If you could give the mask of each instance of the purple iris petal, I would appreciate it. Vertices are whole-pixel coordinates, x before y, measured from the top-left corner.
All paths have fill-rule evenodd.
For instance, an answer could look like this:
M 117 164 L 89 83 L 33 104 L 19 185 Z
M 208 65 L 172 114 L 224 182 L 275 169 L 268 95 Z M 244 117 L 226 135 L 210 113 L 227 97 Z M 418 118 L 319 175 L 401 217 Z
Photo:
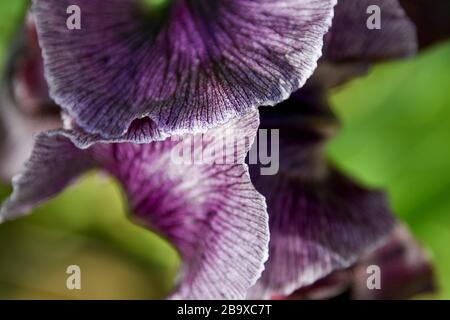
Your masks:
M 332 27 L 325 37 L 324 53 L 313 75 L 300 90 L 314 88 L 327 89 L 338 86 L 366 73 L 374 62 L 385 60 L 405 57 L 414 54 L 417 49 L 417 40 L 415 28 L 396 0 L 346 0 L 340 1 L 336 7 Z M 370 30 L 367 26 L 367 21 L 371 15 L 367 13 L 367 9 L 374 5 L 378 6 L 380 10 L 381 30 Z
M 119 180 L 127 196 L 133 219 L 139 223 L 158 232 L 165 237 L 178 249 L 183 260 L 181 280 L 171 298 L 208 299 L 235 299 L 244 298 L 247 290 L 259 277 L 267 258 L 268 242 L 268 220 L 264 199 L 251 184 L 248 169 L 244 162 L 248 150 L 252 143 L 259 124 L 258 111 L 201 134 L 146 144 L 96 144 L 86 149 L 79 149 L 72 142 L 71 131 L 59 131 L 40 135 L 37 140 L 36 147 L 24 173 L 14 179 L 14 192 L 3 206 L 0 215 L 5 220 L 17 217 L 61 190 L 77 176 L 95 166 L 104 169 Z M 177 162 L 181 159 L 173 158 L 179 150 L 193 153 L 195 161 Z M 232 144 L 222 144 L 225 138 Z
M 364 257 L 361 262 L 356 265 L 354 272 L 354 277 L 352 289 L 352 296 L 356 299 L 407 299 L 421 293 L 435 291 L 434 272 L 431 262 L 430 255 L 425 250 L 413 237 L 405 225 L 398 225 L 385 245 Z M 367 277 L 367 267 L 371 265 L 376 265 L 380 267 L 381 271 L 381 290 L 369 290 L 365 284 Z
M 382 193 L 364 188 L 337 171 L 327 162 L 323 153 L 323 147 L 327 139 L 336 131 L 337 123 L 329 109 L 316 98 L 297 94 L 274 110 L 261 111 L 261 128 L 279 129 L 280 171 L 276 176 L 260 176 L 259 166 L 251 166 L 251 177 L 256 189 L 266 197 L 268 207 L 271 236 L 269 258 L 262 276 L 253 289 L 251 296 L 257 298 L 268 298 L 278 295 L 285 296 L 300 288 L 311 284 L 336 270 L 345 268 L 353 264 L 368 250 L 378 245 L 390 232 L 394 224 L 394 219 L 390 212 L 385 198 Z
M 436 43 L 450 38 L 450 21 L 448 14 L 450 11 L 450 2 L 447 0 L 399 0 L 407 13 L 416 25 L 418 33 L 419 44 L 420 48 L 426 48 Z
M 229 120 L 261 105 L 276 104 L 300 87 L 312 73 L 321 54 L 323 36 L 330 26 L 335 0 L 252 0 L 219 0 L 175 1 L 157 18 L 144 14 L 138 0 L 110 0 L 107 4 L 102 0 L 33 0 L 34 8 L 52 96 L 83 130 L 91 134 L 100 134 L 104 140 L 122 140 L 132 122 L 143 117 L 149 117 L 164 134 L 178 134 L 206 129 Z M 78 5 L 81 10 L 81 30 L 66 29 L 67 9 L 68 5 Z M 136 142 L 142 142 L 141 137 L 131 136 Z
M 379 300 L 394 299 L 398 300 L 411 298 L 420 293 L 431 292 L 435 290 L 434 279 L 434 274 L 429 255 L 413 238 L 406 226 L 398 224 L 385 244 L 373 252 L 369 252 L 350 268 L 337 271 L 309 286 L 298 290 L 286 299 L 323 299 L 347 297 L 353 299 L 375 299 Z M 380 267 L 380 290 L 368 290 L 367 285 L 368 274 L 367 268 L 374 265 Z
M 332 27 L 325 38 L 324 53 L 324 59 L 335 62 L 351 61 L 368 62 L 409 56 L 415 53 L 417 49 L 417 40 L 415 27 L 403 10 L 397 0 L 340 0 L 335 8 L 335 14 Z M 371 14 L 366 12 L 371 5 L 377 5 L 380 9 L 380 15 L 381 29 L 376 29 L 370 30 L 367 26 L 367 21 Z

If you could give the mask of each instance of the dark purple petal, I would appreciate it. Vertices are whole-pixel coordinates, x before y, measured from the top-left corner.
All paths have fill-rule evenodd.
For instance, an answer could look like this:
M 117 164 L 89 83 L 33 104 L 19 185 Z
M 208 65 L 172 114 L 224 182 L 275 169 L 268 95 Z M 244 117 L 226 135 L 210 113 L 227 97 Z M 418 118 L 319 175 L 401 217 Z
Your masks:
M 352 61 L 369 62 L 402 57 L 409 56 L 415 53 L 417 49 L 416 31 L 414 26 L 405 13 L 397 0 L 344 0 L 339 2 L 335 9 L 335 14 L 332 27 L 325 38 L 324 53 L 323 59 L 335 62 Z M 366 10 L 372 5 L 377 5 L 381 10 L 381 30 L 371 30 L 367 28 L 367 22 L 369 15 Z
M 417 39 L 415 27 L 408 17 L 404 13 L 397 0 L 378 0 L 374 1 L 364 0 L 340 0 L 335 8 L 335 15 L 331 29 L 325 38 L 324 53 L 313 75 L 300 90 L 310 87 L 315 87 L 326 90 L 343 84 L 355 78 L 366 74 L 373 63 L 383 60 L 400 58 L 409 56 L 415 53 L 417 49 Z M 372 5 L 380 6 L 381 13 L 381 30 L 368 30 L 367 25 L 367 20 L 370 16 L 367 12 L 367 8 Z
M 447 0 L 400 0 L 400 1 L 406 12 L 415 24 L 417 29 L 420 48 L 425 48 L 436 43 L 450 38 L 450 21 L 449 17 L 450 7 L 450 2 Z
M 367 253 L 353 266 L 347 269 L 336 271 L 312 285 L 301 289 L 291 295 L 286 299 L 332 299 L 337 298 L 360 299 L 397 299 L 409 299 L 420 293 L 430 292 L 434 291 L 434 275 L 429 255 L 413 238 L 406 226 L 398 224 L 382 247 Z M 369 290 L 367 286 L 368 277 L 367 268 L 374 265 L 380 267 L 380 289 Z
M 405 226 L 399 224 L 394 231 L 386 244 L 366 257 L 355 267 L 353 284 L 352 289 L 352 298 L 357 299 L 407 299 L 421 293 L 434 291 L 435 287 L 434 282 L 434 274 L 429 255 L 416 241 Z M 366 284 L 367 274 L 366 270 L 369 265 L 376 265 L 380 267 L 381 273 L 381 290 L 368 290 Z
M 273 105 L 288 97 L 291 92 L 299 88 L 312 73 L 321 54 L 322 39 L 331 22 L 334 0 L 288 0 L 284 1 L 262 0 L 220 0 L 174 1 L 166 13 L 157 19 L 139 11 L 138 0 L 111 0 L 107 4 L 102 0 L 33 0 L 52 96 L 83 130 L 91 134 L 99 134 L 106 140 L 122 140 L 133 120 L 149 117 L 165 135 L 199 131 L 218 125 L 261 105 Z M 82 30 L 67 30 L 66 25 L 68 5 L 79 5 L 82 13 Z
M 178 250 L 184 262 L 179 283 L 171 298 L 200 299 L 235 299 L 244 298 L 248 288 L 254 284 L 261 273 L 268 254 L 268 220 L 264 198 L 257 192 L 251 183 L 247 167 L 244 161 L 260 122 L 256 111 L 203 134 L 190 135 L 147 144 L 96 144 L 86 149 L 78 149 L 71 141 L 71 131 L 60 131 L 39 136 L 35 150 L 24 174 L 15 179 L 13 196 L 5 203 L 0 214 L 1 219 L 11 219 L 58 192 L 75 176 L 79 175 L 94 164 L 104 169 L 119 180 L 126 194 L 133 218 L 136 222 L 156 231 L 169 240 Z M 174 156 L 181 150 L 192 150 L 193 160 L 202 162 L 180 162 Z
M 357 261 L 364 253 L 378 245 L 391 231 L 394 221 L 383 193 L 362 187 L 329 165 L 323 153 L 323 147 L 327 139 L 335 132 L 337 124 L 328 108 L 315 98 L 308 102 L 308 97 L 298 94 L 277 108 L 261 112 L 262 128 L 280 129 L 280 170 L 277 176 L 261 176 L 258 166 L 251 166 L 251 177 L 256 189 L 266 197 L 268 207 L 271 236 L 269 258 L 262 276 L 252 291 L 252 298 L 269 298 L 273 296 L 286 296 L 298 289 L 311 284 L 334 271 L 348 267 Z
M 271 239 L 268 264 L 264 273 L 254 289 L 259 297 L 268 298 L 274 295 L 288 295 L 297 289 L 311 284 L 336 270 L 348 267 L 357 261 L 364 252 L 380 244 L 380 240 L 388 234 L 393 224 L 393 219 L 389 214 L 388 206 L 382 194 L 362 188 L 349 179 L 334 171 L 332 171 L 319 181 L 304 181 L 300 178 L 286 177 L 276 179 L 252 179 L 257 189 L 267 198 L 270 221 Z

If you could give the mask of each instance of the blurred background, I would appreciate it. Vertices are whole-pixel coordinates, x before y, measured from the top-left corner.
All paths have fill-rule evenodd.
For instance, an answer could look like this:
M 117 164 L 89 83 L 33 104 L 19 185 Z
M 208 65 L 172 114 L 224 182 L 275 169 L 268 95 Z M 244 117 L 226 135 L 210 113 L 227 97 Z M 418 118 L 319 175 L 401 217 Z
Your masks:
M 450 42 L 433 48 L 410 60 L 377 65 L 368 75 L 332 92 L 329 98 L 343 123 L 341 132 L 328 148 L 330 158 L 351 175 L 371 186 L 384 189 L 388 192 L 395 214 L 409 226 L 416 237 L 432 255 L 436 271 L 438 290 L 436 294 L 417 297 L 428 299 L 450 299 L 450 63 Z M 150 232 L 132 224 L 126 217 L 120 190 L 114 181 L 97 173 L 92 173 L 26 218 L 0 225 L 0 299 L 151 299 L 164 297 L 173 285 L 179 260 L 175 250 L 166 242 Z M 0 1 L 0 68 L 2 70 L 7 47 L 22 16 L 25 0 Z M 71 265 L 80 265 L 82 274 L 82 290 L 69 291 L 66 287 L 66 268 Z M 0 185 L 0 200 L 4 199 L 12 190 L 9 185 Z

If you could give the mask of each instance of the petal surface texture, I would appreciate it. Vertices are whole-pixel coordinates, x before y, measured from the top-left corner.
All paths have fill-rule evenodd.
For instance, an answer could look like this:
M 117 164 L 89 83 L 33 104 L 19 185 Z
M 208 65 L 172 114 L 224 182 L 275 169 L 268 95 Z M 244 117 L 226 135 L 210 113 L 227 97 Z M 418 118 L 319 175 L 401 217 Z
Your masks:
M 15 218 L 58 192 L 78 175 L 95 166 L 107 171 L 119 181 L 127 197 L 131 218 L 136 222 L 159 233 L 173 244 L 179 252 L 183 262 L 178 284 L 170 298 L 177 299 L 244 299 L 247 291 L 259 278 L 268 255 L 269 228 L 265 200 L 255 189 L 251 183 L 245 157 L 252 143 L 259 125 L 258 111 L 254 111 L 240 118 L 202 134 L 182 136 L 147 144 L 95 144 L 86 149 L 79 149 L 74 145 L 71 131 L 57 131 L 39 135 L 35 149 L 24 173 L 15 178 L 13 195 L 3 206 L 0 215 L 2 220 Z
M 195 136 L 190 139 L 186 136 L 179 142 L 172 139 L 147 145 L 118 144 L 114 146 L 106 145 L 108 158 L 102 160 L 105 150 L 97 150 L 96 154 L 100 155 L 100 160 L 122 184 L 127 195 L 134 220 L 143 225 L 155 230 L 164 236 L 178 249 L 183 261 L 183 268 L 178 287 L 171 297 L 175 299 L 241 299 L 245 297 L 248 288 L 253 285 L 262 272 L 263 264 L 267 258 L 268 242 L 268 220 L 264 199 L 252 185 L 244 159 L 258 128 L 258 113 L 252 112 L 251 119 L 247 116 L 240 120 Z M 240 138 L 225 145 L 222 138 L 231 138 Z M 186 152 L 173 164 L 174 154 L 178 155 L 180 151 Z M 241 144 L 241 138 L 248 136 L 248 142 Z M 112 152 L 114 156 L 114 163 L 108 164 Z
M 417 29 L 420 49 L 424 49 L 435 44 L 450 39 L 450 20 L 448 16 L 450 11 L 450 2 L 446 0 L 400 0 L 401 3 L 407 13 L 415 24 Z
M 154 12 L 144 11 L 136 0 L 62 0 L 33 0 L 40 40 L 44 52 L 45 66 L 52 97 L 76 122 L 86 133 L 102 135 L 103 139 L 117 140 L 124 137 L 133 121 L 147 117 L 156 123 L 156 127 L 167 135 L 199 132 L 225 122 L 237 115 L 245 114 L 261 105 L 273 105 L 286 98 L 304 83 L 312 73 L 320 56 L 324 35 L 330 27 L 335 0 L 199 0 L 195 1 L 183 0 L 174 1 L 165 10 Z M 71 5 L 79 6 L 81 13 L 81 30 L 71 30 L 66 27 L 67 9 Z M 146 137 L 147 142 L 153 137 Z
M 435 291 L 436 287 L 434 270 L 431 257 L 428 251 L 417 242 L 405 225 L 399 224 L 390 237 L 388 242 L 380 248 L 369 254 L 359 263 L 355 267 L 353 272 L 354 276 L 352 290 L 352 298 L 366 300 L 402 300 L 411 298 L 420 293 L 430 293 Z M 367 268 L 372 265 L 379 266 L 381 271 L 381 290 L 369 290 L 365 284 L 367 281 Z
M 251 292 L 253 298 L 270 298 L 274 296 L 286 296 L 298 289 L 311 284 L 334 271 L 348 267 L 357 261 L 362 254 L 375 247 L 390 233 L 394 223 L 394 219 L 390 212 L 384 195 L 379 192 L 365 188 L 341 173 L 328 163 L 323 152 L 324 144 L 337 128 L 336 120 L 329 110 L 314 98 L 308 102 L 310 97 L 294 96 L 274 110 L 261 111 L 262 128 L 279 129 L 279 151 L 280 169 L 277 175 L 261 175 L 259 166 L 251 166 L 252 181 L 257 189 L 266 197 L 270 221 L 271 236 L 269 258 L 263 275 Z
M 406 226 L 399 223 L 392 232 L 388 239 L 382 246 L 371 252 L 367 252 L 356 264 L 347 269 L 337 271 L 307 287 L 301 289 L 285 299 L 299 300 L 308 299 L 344 299 L 367 300 L 403 300 L 413 298 L 418 294 L 425 293 L 431 293 L 436 290 L 434 270 L 430 255 L 414 238 Z M 367 287 L 369 271 L 374 266 L 378 266 L 380 271 L 379 290 L 371 290 Z

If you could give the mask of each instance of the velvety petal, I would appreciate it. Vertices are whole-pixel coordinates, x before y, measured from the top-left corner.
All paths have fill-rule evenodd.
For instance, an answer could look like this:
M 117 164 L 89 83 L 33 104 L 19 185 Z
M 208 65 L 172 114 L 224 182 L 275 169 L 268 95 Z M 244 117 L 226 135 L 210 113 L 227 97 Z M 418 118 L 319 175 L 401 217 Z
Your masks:
M 337 271 L 307 287 L 302 288 L 288 297 L 279 297 L 283 299 L 378 299 L 409 299 L 420 293 L 430 292 L 434 291 L 434 276 L 429 254 L 415 241 L 406 226 L 399 224 L 393 231 L 386 242 L 379 248 L 372 252 L 368 252 L 354 265 L 347 269 Z M 374 265 L 380 267 L 380 289 L 368 290 L 367 285 L 368 276 L 367 268 Z
M 182 275 L 178 286 L 172 297 L 176 299 L 235 299 L 244 298 L 247 290 L 258 279 L 267 258 L 268 224 L 264 198 L 252 187 L 244 159 L 255 135 L 258 125 L 257 112 L 238 121 L 196 136 L 192 140 L 187 137 L 178 142 L 172 139 L 143 146 L 130 144 L 104 145 L 95 151 L 99 161 L 105 165 L 113 175 L 121 181 L 127 195 L 134 220 L 160 233 L 176 246 L 183 259 Z M 204 163 L 173 163 L 172 152 L 175 148 L 187 146 L 190 151 L 192 146 L 201 146 L 192 152 L 193 158 Z M 248 142 L 235 149 L 233 144 L 222 153 L 212 154 L 210 146 L 222 146 L 224 137 L 240 138 L 246 135 L 251 138 Z M 223 164 L 222 156 L 228 156 L 236 164 Z M 213 156 L 200 158 L 199 150 Z M 103 157 L 113 153 L 115 161 L 111 163 L 109 156 Z M 213 159 L 219 164 L 211 164 Z M 243 123 L 244 127 L 236 126 Z
M 450 21 L 449 17 L 450 7 L 450 2 L 447 0 L 400 0 L 400 1 L 406 12 L 415 24 L 417 29 L 420 48 L 425 48 L 436 43 L 450 38 Z
M 420 293 L 431 292 L 435 290 L 434 279 L 434 274 L 431 262 L 430 255 L 416 241 L 405 226 L 399 225 L 392 234 L 387 243 L 379 249 L 367 255 L 354 269 L 354 277 L 352 289 L 352 298 L 357 299 L 408 299 Z M 380 267 L 381 275 L 381 290 L 369 290 L 366 285 L 367 275 L 367 267 L 371 265 L 376 265 Z
M 258 191 L 267 197 L 270 220 L 271 240 L 268 264 L 264 273 L 254 289 L 259 296 L 266 298 L 276 295 L 288 295 L 297 289 L 310 284 L 336 270 L 349 267 L 367 250 L 380 244 L 380 240 L 388 234 L 393 224 L 393 219 L 389 214 L 388 206 L 382 194 L 362 188 L 336 171 L 328 172 L 328 177 L 318 182 L 304 181 L 294 177 L 285 177 L 276 181 L 268 179 L 264 181 L 252 179 Z
M 271 235 L 269 258 L 262 276 L 252 291 L 252 297 L 265 298 L 288 295 L 298 289 L 311 284 L 336 270 L 343 269 L 353 264 L 367 251 L 379 245 L 392 229 L 394 220 L 384 195 L 377 191 L 365 188 L 336 170 L 327 162 L 323 153 L 323 147 L 327 139 L 335 132 L 336 122 L 327 106 L 312 98 L 310 105 L 307 98 L 297 95 L 285 103 L 274 111 L 269 109 L 261 112 L 262 128 L 279 128 L 280 170 L 276 176 L 268 176 L 260 175 L 259 166 L 251 166 L 251 177 L 256 189 L 266 197 L 268 207 Z M 286 110 L 286 114 L 282 114 L 281 110 Z
M 42 55 L 37 40 L 37 35 L 32 15 L 28 15 L 25 24 L 17 33 L 11 46 L 2 79 L 0 91 L 0 124 L 1 128 L 0 155 L 0 179 L 10 181 L 12 177 L 19 172 L 24 163 L 31 153 L 34 134 L 62 126 L 57 107 L 49 97 L 47 84 L 44 77 Z
M 332 27 L 325 38 L 324 53 L 323 59 L 335 62 L 352 61 L 366 62 L 410 56 L 416 52 L 417 48 L 416 30 L 413 24 L 409 19 L 399 4 L 397 0 L 343 0 L 338 2 L 335 8 L 335 14 Z M 381 29 L 377 30 L 370 30 L 367 26 L 367 21 L 370 16 L 366 10 L 372 5 L 377 5 L 381 10 Z
M 244 298 L 248 288 L 254 284 L 261 273 L 268 254 L 268 218 L 264 199 L 251 184 L 248 169 L 244 162 L 245 156 L 253 142 L 259 123 L 258 113 L 256 111 L 202 134 L 188 135 L 146 144 L 96 144 L 86 149 L 78 149 L 72 142 L 71 131 L 61 131 L 38 136 L 36 148 L 24 174 L 15 179 L 13 195 L 2 208 L 1 217 L 5 219 L 13 218 L 63 188 L 71 178 L 83 172 L 93 164 L 106 170 L 120 181 L 128 200 L 133 220 L 160 233 L 178 249 L 183 260 L 183 268 L 177 288 L 171 298 L 200 299 L 235 299 Z M 177 156 L 181 153 L 183 162 Z
M 81 150 L 75 147 L 69 140 L 62 136 L 57 132 L 51 133 L 44 133 L 37 136 L 32 154 L 29 160 L 28 160 L 22 173 L 14 177 L 13 182 L 13 193 L 3 204 L 0 211 L 0 222 L 17 218 L 27 213 L 36 206 L 54 196 L 61 191 L 76 178 L 83 173 L 93 167 L 93 161 Z
M 174 1 L 167 11 L 157 19 L 139 9 L 138 0 L 111 0 L 107 5 L 101 0 L 33 0 L 52 96 L 83 130 L 91 134 L 98 134 L 107 140 L 123 139 L 131 123 L 145 117 L 149 117 L 164 134 L 179 134 L 207 129 L 262 105 L 276 104 L 302 85 L 312 73 L 321 54 L 322 39 L 330 24 L 335 0 L 287 0 L 283 1 L 265 0 L 220 0 Z M 65 29 L 68 5 L 79 5 L 82 15 L 81 30 Z
M 414 54 L 417 49 L 417 39 L 415 26 L 405 14 L 396 0 L 378 0 L 374 1 L 364 0 L 342 0 L 335 8 L 335 15 L 331 29 L 325 38 L 324 53 L 313 75 L 300 90 L 310 87 L 315 87 L 325 90 L 342 85 L 355 78 L 365 75 L 373 63 L 383 60 L 401 58 Z M 366 25 L 368 17 L 367 8 L 371 5 L 378 5 L 381 10 L 381 30 L 369 30 Z

